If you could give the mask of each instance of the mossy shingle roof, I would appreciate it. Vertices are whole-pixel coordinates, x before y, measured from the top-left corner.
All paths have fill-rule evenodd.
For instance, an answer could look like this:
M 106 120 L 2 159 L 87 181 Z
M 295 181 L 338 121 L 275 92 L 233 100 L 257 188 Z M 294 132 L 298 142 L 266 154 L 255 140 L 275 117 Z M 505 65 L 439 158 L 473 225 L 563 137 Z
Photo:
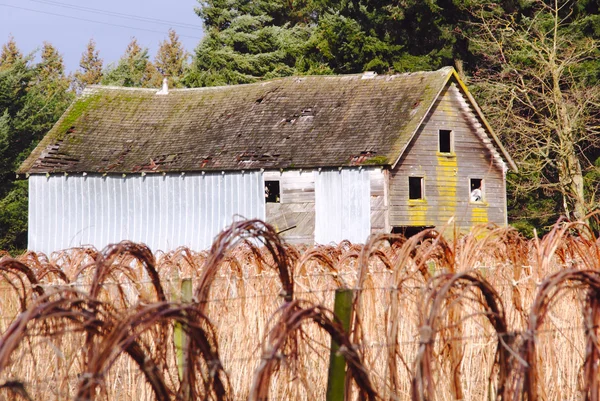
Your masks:
M 94 86 L 86 90 L 70 107 L 19 169 L 20 173 L 92 172 L 121 173 L 148 171 L 168 171 L 233 170 L 264 168 L 305 168 L 362 165 L 391 165 L 396 162 L 452 73 L 451 67 L 437 71 L 373 77 L 365 80 L 362 75 L 336 76 L 293 77 L 254 84 L 170 91 L 165 95 L 160 95 L 154 90 Z

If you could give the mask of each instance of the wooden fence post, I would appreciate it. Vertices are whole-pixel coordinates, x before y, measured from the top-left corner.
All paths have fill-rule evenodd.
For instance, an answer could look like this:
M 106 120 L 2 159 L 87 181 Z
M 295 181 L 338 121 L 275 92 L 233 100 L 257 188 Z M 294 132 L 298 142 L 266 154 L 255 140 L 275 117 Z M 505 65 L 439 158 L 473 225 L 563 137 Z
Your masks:
M 345 357 L 339 354 L 339 345 L 332 338 L 331 342 L 330 359 L 328 377 L 328 381 L 326 397 L 326 401 L 344 401 L 345 397 L 346 367 Z M 335 316 L 339 319 L 345 332 L 349 334 L 350 325 L 350 321 L 354 291 L 349 289 L 337 289 L 335 294 L 334 311 Z

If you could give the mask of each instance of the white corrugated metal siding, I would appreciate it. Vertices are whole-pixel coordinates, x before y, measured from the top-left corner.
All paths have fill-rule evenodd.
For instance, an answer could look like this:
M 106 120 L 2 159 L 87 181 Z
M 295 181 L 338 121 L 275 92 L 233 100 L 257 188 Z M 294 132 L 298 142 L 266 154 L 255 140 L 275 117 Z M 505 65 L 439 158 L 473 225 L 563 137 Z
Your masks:
M 236 218 L 265 218 L 264 180 L 260 172 L 247 172 L 245 173 L 166 175 L 129 176 L 125 177 L 88 175 L 51 176 L 33 175 L 29 177 L 29 229 L 28 248 L 35 251 L 48 253 L 54 251 L 82 245 L 92 245 L 99 249 L 105 246 L 125 239 L 145 243 L 153 250 L 171 250 L 183 245 L 195 250 L 200 250 L 209 248 L 215 236 Z
M 333 242 L 337 243 L 345 239 L 357 243 L 365 243 L 370 233 L 371 228 L 370 215 L 370 180 L 369 171 L 365 169 L 345 169 L 341 170 L 315 172 L 315 207 L 316 211 L 315 222 L 315 242 L 322 244 Z

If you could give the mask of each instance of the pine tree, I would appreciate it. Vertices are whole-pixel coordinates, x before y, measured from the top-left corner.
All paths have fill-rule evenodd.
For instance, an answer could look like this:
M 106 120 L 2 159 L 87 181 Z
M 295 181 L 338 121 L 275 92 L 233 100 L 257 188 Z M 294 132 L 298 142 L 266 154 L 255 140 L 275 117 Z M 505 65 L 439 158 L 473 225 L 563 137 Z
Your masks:
M 51 44 L 44 44 L 40 62 L 36 64 L 31 63 L 31 57 L 23 58 L 12 40 L 3 47 L 2 55 L 12 54 L 11 58 L 3 56 L 0 71 L 0 249 L 21 250 L 26 247 L 27 235 L 27 181 L 15 181 L 14 171 L 62 114 L 74 96 L 69 89 L 69 79 L 65 76 L 62 58 Z
M 78 91 L 82 90 L 87 85 L 97 84 L 101 82 L 103 75 L 102 71 L 103 65 L 103 60 L 99 57 L 99 53 L 96 48 L 96 44 L 94 40 L 90 39 L 86 50 L 82 55 L 80 62 L 80 69 L 75 72 L 75 84 Z
M 468 15 L 467 11 L 459 6 L 460 0 L 409 0 L 400 2 L 393 0 L 360 0 L 328 2 L 320 5 L 319 17 L 312 40 L 314 44 L 313 54 L 317 55 L 336 73 L 356 73 L 369 70 L 381 73 L 423 70 L 433 70 L 469 57 L 468 44 L 462 33 L 466 25 L 464 21 Z M 463 0 L 469 2 L 479 0 Z
M 136 38 L 132 38 L 124 54 L 116 66 L 112 66 L 105 72 L 102 80 L 102 84 L 109 85 L 113 85 L 129 87 L 156 87 L 156 81 L 160 82 L 160 79 L 157 80 L 157 73 L 156 69 L 149 59 L 148 48 L 141 48 Z
M 250 2 L 246 0 L 239 1 L 231 0 L 210 0 L 205 2 L 197 12 L 204 22 L 205 36 L 197 48 L 193 66 L 185 81 L 188 86 L 205 86 L 254 82 L 259 79 L 293 75 L 299 73 L 299 67 L 306 69 L 306 65 L 300 65 L 306 44 L 310 36 L 312 28 L 290 8 L 288 2 L 262 0 Z
M 467 40 L 462 36 L 466 25 L 464 21 L 469 14 L 460 5 L 480 0 L 410 0 L 399 2 L 395 0 L 289 1 L 208 0 L 203 2 L 197 12 L 204 22 L 205 36 L 196 50 L 194 65 L 186 81 L 190 85 L 212 85 L 251 82 L 265 78 L 299 74 L 354 73 L 371 70 L 381 73 L 436 69 L 463 60 L 470 62 Z
M 42 49 L 41 61 L 37 68 L 38 70 L 38 77 L 37 75 L 38 82 L 45 82 L 49 83 L 50 81 L 56 79 L 61 80 L 66 79 L 63 58 L 52 44 L 48 42 L 44 42 Z
M 0 54 L 0 69 L 4 69 L 9 68 L 18 60 L 22 60 L 23 56 L 16 44 L 14 37 L 10 36 L 8 42 L 3 45 Z
M 23 107 L 17 115 L 19 123 L 32 132 L 23 132 L 26 144 L 41 139 L 40 133 L 44 133 L 48 131 L 59 117 L 73 98 L 73 94 L 71 90 L 71 78 L 65 75 L 65 68 L 62 57 L 54 46 L 47 42 L 43 43 L 40 62 L 32 67 L 34 77 L 29 84 Z
M 179 87 L 183 86 L 180 81 L 187 69 L 187 62 L 188 55 L 184 49 L 182 44 L 179 40 L 179 37 L 173 29 L 169 29 L 169 39 L 161 42 L 156 56 L 154 64 L 159 71 L 164 75 L 168 77 L 170 86 Z

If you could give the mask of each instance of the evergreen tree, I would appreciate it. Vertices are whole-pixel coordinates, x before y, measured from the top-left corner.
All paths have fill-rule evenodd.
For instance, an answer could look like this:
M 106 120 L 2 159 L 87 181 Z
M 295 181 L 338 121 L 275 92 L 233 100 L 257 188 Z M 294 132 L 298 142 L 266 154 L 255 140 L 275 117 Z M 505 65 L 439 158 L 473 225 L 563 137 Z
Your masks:
M 38 73 L 37 78 L 38 82 L 48 82 L 54 79 L 62 80 L 66 78 L 63 58 L 52 44 L 48 42 L 44 42 L 42 49 L 41 60 L 40 64 L 37 67 Z
M 169 32 L 169 39 L 161 42 L 154 63 L 159 72 L 168 77 L 170 86 L 181 87 L 182 85 L 180 81 L 187 69 L 187 63 L 186 61 L 188 56 L 182 44 L 179 40 L 179 37 L 174 30 L 170 29 Z
M 157 73 L 156 69 L 149 59 L 148 48 L 141 48 L 136 38 L 132 38 L 132 40 L 127 47 L 124 55 L 119 61 L 117 65 L 109 67 L 105 72 L 102 80 L 102 84 L 107 85 L 113 85 L 129 87 L 156 87 L 160 79 L 157 79 Z
M 23 55 L 18 48 L 14 39 L 14 37 L 10 36 L 8 42 L 3 45 L 0 54 L 0 69 L 4 69 L 8 68 L 14 64 L 17 60 L 23 59 Z
M 375 1 L 371 0 L 315 1 L 295 2 L 281 1 L 209 0 L 201 3 L 198 13 L 204 22 L 205 36 L 196 50 L 196 59 L 186 82 L 192 86 L 252 82 L 258 79 L 297 74 L 352 73 L 373 70 L 381 73 L 436 69 L 462 59 L 470 62 L 467 42 L 462 32 L 467 27 L 463 20 L 469 16 L 458 0 L 410 0 L 399 2 L 392 0 Z
M 453 65 L 456 60 L 464 60 L 469 58 L 467 43 L 462 34 L 465 25 L 464 20 L 468 13 L 458 6 L 459 0 L 409 0 L 400 2 L 389 0 L 380 1 L 366 0 L 358 1 L 339 1 L 328 3 L 322 10 L 313 39 L 325 62 L 337 73 L 355 73 L 371 70 L 381 73 L 437 69 L 447 65 Z
M 196 55 L 193 67 L 185 80 L 187 86 L 206 86 L 254 82 L 259 79 L 298 74 L 298 65 L 303 59 L 304 48 L 311 35 L 311 28 L 289 7 L 290 2 L 261 0 L 257 1 L 208 0 L 196 11 L 204 22 L 205 36 L 196 50 Z
M 75 72 L 75 84 L 79 92 L 87 85 L 99 84 L 101 81 L 103 76 L 102 72 L 103 64 L 103 60 L 99 57 L 99 53 L 96 49 L 96 45 L 94 40 L 90 39 L 85 52 L 83 53 L 79 64 L 80 68 L 79 70 Z
M 62 58 L 53 46 L 46 43 L 43 47 L 41 61 L 35 65 L 31 65 L 31 57 L 24 58 L 15 45 L 9 43 L 2 48 L 10 49 L 10 54 L 14 55 L 9 63 L 7 56 L 0 69 L 0 249 L 17 250 L 25 248 L 27 239 L 27 181 L 15 181 L 14 172 L 21 162 L 29 155 L 33 148 L 64 111 L 74 96 L 69 90 L 69 79 L 65 76 Z
M 62 56 L 58 52 L 50 43 L 45 42 L 42 48 L 41 61 L 33 67 L 35 75 L 29 86 L 23 107 L 18 114 L 19 120 L 24 126 L 23 132 L 25 143 L 29 144 L 40 139 L 37 135 L 46 133 L 58 119 L 72 99 L 74 94 L 70 91 L 71 85 L 71 78 L 65 75 L 65 69 Z M 27 134 L 27 130 L 31 131 L 31 134 Z

